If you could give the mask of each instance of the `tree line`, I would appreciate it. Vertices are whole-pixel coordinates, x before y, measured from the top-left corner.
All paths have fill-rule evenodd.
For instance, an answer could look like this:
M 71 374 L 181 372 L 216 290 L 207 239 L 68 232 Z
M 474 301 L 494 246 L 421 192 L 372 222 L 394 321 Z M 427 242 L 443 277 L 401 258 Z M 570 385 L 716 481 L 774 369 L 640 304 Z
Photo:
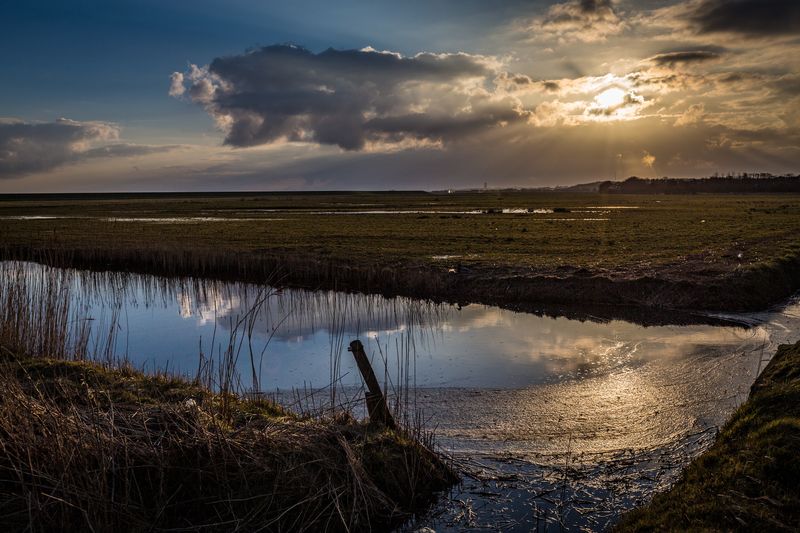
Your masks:
M 686 179 L 666 178 L 646 179 L 633 176 L 621 182 L 609 181 L 600 182 L 598 190 L 600 193 L 621 194 L 684 194 L 707 193 L 800 193 L 800 175 L 784 175 L 778 176 L 762 173 L 744 174 Z

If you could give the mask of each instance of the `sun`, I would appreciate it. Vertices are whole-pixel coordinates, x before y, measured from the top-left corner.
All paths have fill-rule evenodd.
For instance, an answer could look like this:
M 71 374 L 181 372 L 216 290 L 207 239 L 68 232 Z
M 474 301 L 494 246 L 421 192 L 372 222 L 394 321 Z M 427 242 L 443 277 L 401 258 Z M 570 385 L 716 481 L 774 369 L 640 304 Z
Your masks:
M 596 103 L 600 106 L 607 109 L 617 107 L 624 103 L 625 99 L 625 91 L 617 87 L 612 87 L 597 95 L 595 98 Z

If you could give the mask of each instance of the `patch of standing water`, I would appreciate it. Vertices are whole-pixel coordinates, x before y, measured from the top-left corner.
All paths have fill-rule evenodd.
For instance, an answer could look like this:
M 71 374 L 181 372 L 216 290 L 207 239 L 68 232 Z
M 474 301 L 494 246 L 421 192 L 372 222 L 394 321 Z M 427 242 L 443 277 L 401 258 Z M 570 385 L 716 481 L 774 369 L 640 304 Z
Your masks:
M 165 369 L 191 376 L 197 371 L 201 351 L 206 361 L 232 353 L 243 391 L 258 387 L 289 406 L 309 410 L 355 398 L 357 414 L 363 410 L 361 380 L 346 346 L 356 337 L 362 340 L 389 395 L 409 410 L 420 410 L 426 428 L 436 431 L 438 443 L 463 471 L 463 483 L 412 527 L 458 530 L 488 526 L 523 531 L 534 529 L 601 529 L 612 523 L 620 513 L 669 485 L 684 465 L 713 441 L 714 431 L 746 397 L 750 385 L 778 343 L 790 341 L 800 329 L 800 304 L 796 301 L 775 312 L 726 316 L 743 326 L 643 326 L 623 321 L 591 322 L 539 316 L 479 305 L 456 307 L 403 298 L 294 290 L 192 279 L 174 280 L 138 275 L 70 271 L 68 294 L 76 311 L 91 319 L 99 347 L 106 343 L 99 333 L 110 326 L 120 332 L 112 339 L 117 355 L 146 370 Z M 21 274 L 30 286 L 45 286 L 51 269 L 33 263 L 0 263 L 0 282 Z
M 564 222 L 577 221 L 609 221 L 609 218 L 547 218 L 545 219 L 540 219 L 538 220 L 553 221 L 560 221 Z
M 637 206 L 623 206 L 611 205 L 608 205 L 604 206 L 587 206 L 587 208 L 592 209 L 606 209 L 619 210 L 634 209 L 638 209 L 641 207 Z M 575 209 L 579 209 L 581 208 L 577 208 Z
M 113 222 L 130 223 L 135 222 L 159 224 L 188 223 L 213 222 L 267 221 L 275 221 L 286 220 L 282 218 L 248 218 L 226 217 L 96 217 L 86 216 L 82 217 L 74 216 L 0 216 L 0 220 L 22 220 L 26 221 L 41 220 L 54 220 L 74 219 L 87 220 L 100 220 L 106 222 Z
M 342 209 L 332 210 L 300 209 L 259 208 L 257 209 L 247 209 L 237 210 L 240 212 L 249 212 L 253 213 L 257 212 L 308 215 L 400 215 L 409 214 L 432 215 L 471 215 L 484 214 L 484 210 L 457 210 L 405 209 L 379 209 L 357 210 Z
M 285 220 L 280 218 L 246 218 L 224 217 L 108 217 L 99 219 L 108 222 L 120 222 L 124 223 L 137 222 L 159 224 L 187 223 L 208 222 L 231 222 L 254 221 L 274 221 Z
M 293 210 L 264 208 L 265 209 L 241 209 L 236 211 L 237 214 L 277 213 L 287 215 L 405 215 L 413 214 L 418 215 L 472 215 L 495 214 L 538 215 L 545 214 L 553 214 L 555 210 L 544 208 L 513 208 L 461 210 L 388 210 L 382 209 L 360 210 Z M 0 216 L 0 220 L 18 220 L 22 221 L 75 219 L 90 220 L 98 220 L 106 222 L 131 223 L 170 224 L 229 222 L 259 222 L 288 220 L 284 218 L 248 217 L 190 216 L 162 217 L 139 216 L 135 217 L 60 216 L 56 215 L 30 216 L 26 215 L 18 216 Z M 609 218 L 538 218 L 543 220 L 577 221 L 581 220 L 592 221 L 605 221 Z M 575 213 L 598 214 L 607 214 L 611 211 L 583 210 L 576 210 Z
M 63 217 L 57 216 L 35 215 L 21 215 L 19 216 L 0 216 L 0 220 L 18 220 L 22 221 L 37 220 L 54 220 L 68 218 L 77 218 L 75 217 Z

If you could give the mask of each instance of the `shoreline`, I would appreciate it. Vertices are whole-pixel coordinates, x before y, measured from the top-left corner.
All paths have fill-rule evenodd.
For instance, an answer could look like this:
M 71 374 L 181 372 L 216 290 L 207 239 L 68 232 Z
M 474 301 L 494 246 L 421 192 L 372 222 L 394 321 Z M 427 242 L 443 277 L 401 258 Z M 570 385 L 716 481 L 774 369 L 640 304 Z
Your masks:
M 507 267 L 444 266 L 440 268 L 416 264 L 383 264 L 359 265 L 296 255 L 212 252 L 205 250 L 178 250 L 127 248 L 113 249 L 73 249 L 17 247 L 0 248 L 0 260 L 32 261 L 55 267 L 124 272 L 169 277 L 193 277 L 235 282 L 263 283 L 281 287 L 311 290 L 331 290 L 413 298 L 461 305 L 476 304 L 496 306 L 514 311 L 584 320 L 625 320 L 645 325 L 732 324 L 727 320 L 710 316 L 714 312 L 730 313 L 760 311 L 778 304 L 800 289 L 800 256 L 793 256 L 756 268 L 700 275 L 689 275 L 669 269 L 638 275 L 634 273 L 601 273 L 565 268 L 559 273 L 540 273 Z
M 752 386 L 749 397 L 723 426 L 714 444 L 686 467 L 677 483 L 669 490 L 655 496 L 651 502 L 626 514 L 613 530 L 618 532 L 639 531 L 690 530 L 726 531 L 735 530 L 759 531 L 776 530 L 791 531 L 800 528 L 800 489 L 797 480 L 800 473 L 800 340 L 794 344 L 781 345 Z

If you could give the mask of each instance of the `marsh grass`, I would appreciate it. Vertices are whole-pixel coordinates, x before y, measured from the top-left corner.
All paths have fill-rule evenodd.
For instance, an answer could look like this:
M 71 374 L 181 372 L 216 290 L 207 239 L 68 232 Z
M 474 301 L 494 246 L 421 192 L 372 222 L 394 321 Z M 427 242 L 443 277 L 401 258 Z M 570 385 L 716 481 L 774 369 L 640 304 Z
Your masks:
M 440 490 L 457 481 L 454 472 L 424 444 L 409 424 L 396 432 L 355 420 L 346 409 L 330 410 L 312 417 L 294 414 L 259 395 L 261 383 L 256 375 L 264 349 L 253 342 L 257 319 L 273 292 L 261 290 L 244 313 L 229 318 L 230 334 L 199 361 L 197 374 L 192 380 L 162 371 L 150 376 L 132 368 L 118 352 L 125 319 L 117 309 L 101 319 L 86 316 L 87 303 L 73 297 L 71 290 L 96 291 L 113 303 L 122 297 L 130 279 L 110 272 L 104 279 L 49 267 L 26 268 L 18 263 L 3 263 L 0 279 L 0 461 L 0 514 L 7 530 L 150 530 L 157 529 L 306 531 L 353 531 L 385 528 L 403 521 Z M 245 359 L 254 376 L 252 393 L 244 396 L 238 371 L 240 359 Z M 154 277 L 148 283 L 153 295 L 163 295 L 165 286 L 174 293 L 174 287 Z M 183 280 L 183 289 L 194 284 L 191 280 Z
M 346 194 L 198 195 L 188 198 L 165 194 L 138 198 L 121 196 L 100 200 L 79 197 L 12 200 L 9 196 L 0 199 L 0 241 L 4 246 L 45 250 L 107 250 L 136 248 L 146 251 L 183 252 L 189 250 L 206 253 L 225 251 L 220 258 L 232 262 L 249 253 L 304 257 L 357 267 L 364 264 L 421 263 L 444 265 L 452 259 L 471 265 L 489 264 L 528 267 L 544 270 L 563 265 L 595 271 L 630 265 L 638 268 L 679 261 L 687 255 L 701 253 L 711 268 L 735 258 L 734 250 L 743 252 L 743 265 L 758 264 L 782 256 L 785 251 L 796 251 L 800 195 L 610 195 L 520 192 L 507 191 L 488 194 L 376 193 Z M 180 222 L 180 217 L 212 216 L 218 217 L 217 223 Z M 505 208 L 549 211 L 553 214 L 501 213 Z M 43 215 L 64 218 L 25 220 L 4 217 Z M 158 217 L 177 217 L 177 223 L 148 223 Z M 585 223 L 575 218 L 608 218 L 607 223 Z M 125 223 L 108 221 L 114 217 L 133 220 Z M 421 219 L 417 211 L 430 211 L 431 215 Z M 482 213 L 451 215 L 438 212 Z M 630 209 L 604 209 L 609 205 Z
M 53 270 L 47 278 L 38 276 L 36 272 L 13 263 L 3 263 L 0 270 L 0 344 L 14 353 L 22 353 L 32 357 L 53 357 L 59 359 L 74 359 L 81 360 L 87 358 L 92 340 L 90 318 L 72 306 L 72 277 L 69 272 Z
M 313 289 L 322 288 L 514 306 L 533 301 L 555 305 L 618 305 L 725 310 L 751 310 L 766 307 L 800 287 L 797 265 L 800 261 L 800 195 L 615 195 L 515 192 L 506 191 L 488 194 L 356 193 L 193 196 L 155 195 L 143 197 L 0 199 L 0 257 L 97 270 L 131 271 L 169 276 L 189 276 L 258 282 L 277 272 L 281 283 Z M 62 217 L 50 219 L 19 219 L 27 215 Z M 378 213 L 364 214 L 360 209 L 375 209 Z M 197 218 L 215 217 L 212 223 Z
M 154 528 L 182 528 L 224 530 L 364 530 L 400 521 L 436 489 L 446 486 L 452 476 L 427 449 L 400 435 L 372 429 L 347 419 L 327 421 L 297 419 L 270 403 L 225 399 L 182 381 L 162 376 L 148 377 L 127 369 L 111 371 L 89 363 L 70 363 L 51 360 L 6 359 L 0 370 L 4 393 L 0 408 L 1 457 L 0 503 L 5 525 L 11 530 L 142 530 Z

